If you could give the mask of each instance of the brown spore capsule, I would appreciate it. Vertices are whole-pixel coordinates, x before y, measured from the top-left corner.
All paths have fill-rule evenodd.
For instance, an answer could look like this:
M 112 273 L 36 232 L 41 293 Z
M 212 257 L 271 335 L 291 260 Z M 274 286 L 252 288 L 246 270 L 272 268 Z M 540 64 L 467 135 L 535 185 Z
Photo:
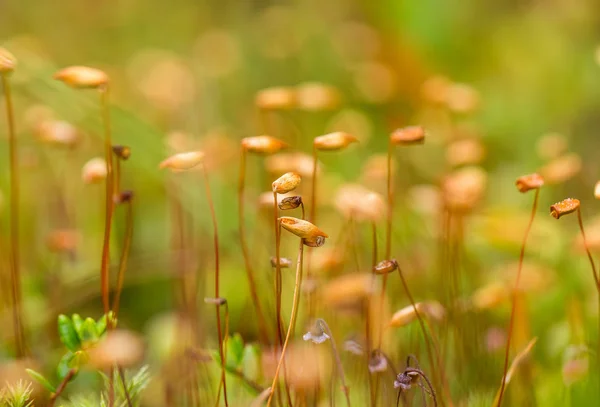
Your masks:
M 393 144 L 398 145 L 411 145 L 420 144 L 424 143 L 425 137 L 425 129 L 421 126 L 410 126 L 395 130 L 390 136 L 390 140 Z
M 249 137 L 242 139 L 241 144 L 246 151 L 259 154 L 272 154 L 277 152 L 289 146 L 284 142 L 276 138 L 266 135 L 259 136 Z
M 301 181 L 301 177 L 298 173 L 292 172 L 288 172 L 280 177 L 272 183 L 272 188 L 273 192 L 280 194 L 284 194 L 292 191 L 297 188 Z
M 544 184 L 544 180 L 542 176 L 536 173 L 525 175 L 517 178 L 516 182 L 516 186 L 520 193 L 524 193 L 529 191 L 533 189 L 537 189 L 541 188 Z
M 572 198 L 568 198 L 552 205 L 551 204 L 550 211 L 551 215 L 558 220 L 561 216 L 575 212 L 580 206 L 580 200 Z
M 281 201 L 278 205 L 279 209 L 284 210 L 290 210 L 298 208 L 302 203 L 302 199 L 301 196 L 290 196 L 292 197 L 287 197 L 282 200 Z
M 394 271 L 398 268 L 398 264 L 396 260 L 392 259 L 393 260 L 383 260 L 373 267 L 373 271 L 377 274 L 386 274 L 390 273 Z

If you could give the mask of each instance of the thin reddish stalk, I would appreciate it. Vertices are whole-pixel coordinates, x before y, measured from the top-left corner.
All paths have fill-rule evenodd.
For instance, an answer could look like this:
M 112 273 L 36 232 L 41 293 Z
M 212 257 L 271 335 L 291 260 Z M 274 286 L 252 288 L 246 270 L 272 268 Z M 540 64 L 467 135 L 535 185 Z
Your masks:
M 578 222 L 585 249 L 589 260 L 591 265 L 593 275 L 597 290 L 600 292 L 600 281 L 591 252 L 588 245 L 583 225 L 580 207 L 578 207 L 577 210 Z
M 389 259 L 391 252 L 391 240 L 392 228 L 393 206 L 392 176 L 391 165 L 392 157 L 393 145 L 390 140 L 388 144 L 387 167 L 387 193 L 388 205 L 387 212 L 386 235 L 386 240 L 385 259 Z
M 117 366 L 118 370 L 122 383 L 124 391 L 124 393 L 128 407 L 133 407 L 133 406 L 127 386 L 126 380 L 123 368 L 121 366 Z
M 297 262 L 296 277 L 291 314 L 290 320 L 285 340 L 272 383 L 269 397 L 267 403 L 267 407 L 271 406 L 273 397 L 279 376 L 280 371 L 283 363 L 288 345 L 294 329 L 299 307 L 300 294 L 302 281 L 302 279 L 303 246 L 304 246 L 302 239 L 300 239 Z
M 596 353 L 597 359 L 597 365 L 600 366 L 600 279 L 597 272 L 594 261 L 592 257 L 591 252 L 588 245 L 583 225 L 580 207 L 577 208 L 578 222 L 579 226 L 585 249 L 591 266 L 594 279 L 598 295 L 598 348 Z M 600 390 L 600 384 L 599 386 L 599 392 Z M 500 406 L 500 404 L 497 405 Z
M 126 215 L 126 222 L 125 238 L 120 259 L 116 291 L 112 309 L 113 309 L 115 320 L 117 319 L 119 310 L 121 293 L 123 288 L 125 275 L 132 241 L 133 231 L 133 205 L 130 199 L 126 204 L 127 208 Z
M 264 344 L 268 344 L 267 326 L 258 296 L 254 275 L 245 238 L 244 211 L 245 168 L 246 151 L 242 146 L 240 162 L 240 169 L 238 189 L 238 212 L 239 234 L 244 261 L 246 274 L 248 279 L 250 292 L 257 317 L 259 331 L 258 333 L 262 343 Z
M 316 197 L 317 193 L 317 186 L 316 188 L 317 182 L 317 150 L 313 142 L 313 149 L 312 153 L 313 161 L 312 174 L 311 197 L 310 215 L 310 219 L 309 219 L 311 223 L 315 224 L 316 218 L 316 213 L 317 201 Z
M 274 225 L 276 254 L 276 272 L 275 279 L 276 301 L 276 342 L 280 348 L 283 344 L 283 329 L 281 311 L 282 285 L 282 278 L 280 260 L 281 227 L 278 218 L 278 207 L 277 192 L 273 192 L 274 208 L 273 206 L 274 216 Z M 285 387 L 288 404 L 292 405 L 290 389 L 287 383 L 287 370 L 284 363 L 284 373 Z M 304 212 L 304 209 L 303 203 L 302 208 Z
M 313 142 L 312 159 L 313 157 L 312 175 L 311 192 L 310 217 L 309 221 L 314 224 L 316 219 L 317 203 L 317 177 L 318 151 Z M 309 292 L 307 297 L 308 307 L 307 320 L 310 321 L 314 319 L 315 307 L 315 297 L 313 292 Z M 312 276 L 312 262 L 313 248 L 308 248 L 307 255 L 307 279 L 310 280 Z M 304 206 L 302 203 L 303 218 L 304 220 Z
M 283 345 L 283 329 L 281 321 L 281 289 L 282 281 L 280 259 L 280 239 L 278 215 L 278 211 L 277 192 L 273 192 L 273 209 L 275 241 L 276 274 L 275 275 L 276 303 L 276 328 L 277 332 L 276 336 L 279 346 Z
M 223 305 L 225 308 L 225 322 L 224 339 L 222 343 L 222 355 L 220 352 L 220 357 L 222 361 L 227 361 L 227 346 L 226 348 L 227 339 L 229 336 L 229 323 L 230 317 L 228 304 L 227 300 Z M 215 402 L 215 407 L 218 407 L 220 400 L 220 395 L 224 380 L 220 380 L 219 385 L 217 391 L 217 398 Z M 217 304 L 218 310 L 220 310 L 220 306 Z M 208 371 L 207 374 L 208 376 Z
M 365 315 L 365 338 L 366 344 L 367 366 L 367 370 L 369 390 L 369 402 L 371 407 L 375 407 L 375 403 L 376 396 L 375 389 L 373 383 L 373 378 L 368 368 L 368 363 L 371 353 L 371 337 L 370 333 L 371 329 L 370 312 L 370 296 L 364 301 Z
M 72 380 L 75 375 L 77 371 L 76 369 L 72 368 L 67 373 L 67 374 L 57 388 L 56 392 L 51 394 L 48 404 L 48 407 L 53 407 L 57 399 L 62 393 L 66 387 L 70 380 Z
M 516 312 L 516 304 L 519 285 L 524 259 L 526 245 L 533 223 L 537 209 L 539 196 L 539 189 L 536 188 L 530 218 L 525 233 L 521 247 L 520 252 L 516 278 L 512 294 L 512 303 L 505 349 L 503 372 L 501 386 L 499 391 L 497 407 L 501 406 L 503 396 L 506 385 L 506 376 L 508 371 L 510 347 L 514 327 L 514 323 Z
M 376 274 L 374 270 L 377 264 L 378 254 L 376 223 L 372 221 L 372 254 L 371 271 L 372 275 L 371 286 L 373 289 L 376 279 Z M 369 296 L 366 301 L 365 330 L 367 362 L 371 352 L 371 342 L 370 333 L 371 327 L 370 304 L 371 297 Z M 369 371 L 368 375 L 370 403 L 371 407 L 375 406 L 376 393 L 373 384 L 373 378 Z
M 204 165 L 203 164 L 202 169 L 204 178 L 205 190 L 210 211 L 211 219 L 213 227 L 213 238 L 215 262 L 215 298 L 220 298 L 219 288 L 220 274 L 219 240 L 217 220 L 209 182 L 208 174 Z M 221 360 L 221 380 L 223 384 L 223 393 L 225 406 L 228 406 L 226 379 L 226 372 L 223 345 L 223 336 L 221 326 L 220 305 L 215 306 L 216 311 L 217 327 L 219 346 L 219 352 Z
M 109 95 L 109 89 L 108 85 L 100 90 L 100 94 L 102 114 L 102 119 L 104 124 L 105 142 L 105 156 L 107 172 L 106 180 L 105 205 L 106 203 L 105 214 L 105 221 L 101 267 L 101 288 L 104 313 L 108 314 L 110 305 L 109 298 L 109 274 L 110 252 L 110 241 L 113 207 L 113 179 L 112 156 L 111 128 L 110 123 L 110 109 L 108 101 Z
M 398 265 L 398 272 L 405 292 L 412 306 L 421 329 L 425 341 L 427 354 L 428 354 L 429 363 L 432 373 L 437 372 L 440 377 L 440 385 L 445 393 L 448 403 L 452 406 L 451 396 L 441 360 L 439 350 L 432 344 L 431 340 L 433 340 L 429 335 L 425 325 L 426 324 L 419 311 L 402 272 L 401 268 Z M 435 361 L 437 358 L 439 371 L 435 371 Z M 435 354 L 435 360 L 434 357 L 434 352 Z
M 10 266 L 12 300 L 13 326 L 16 345 L 16 356 L 20 358 L 26 355 L 26 350 L 25 337 L 22 319 L 21 280 L 20 274 L 19 225 L 19 172 L 18 156 L 16 146 L 16 140 L 13 103 L 11 90 L 7 76 L 4 74 L 0 74 L 6 102 L 6 110 L 8 130 L 9 152 L 10 186 Z

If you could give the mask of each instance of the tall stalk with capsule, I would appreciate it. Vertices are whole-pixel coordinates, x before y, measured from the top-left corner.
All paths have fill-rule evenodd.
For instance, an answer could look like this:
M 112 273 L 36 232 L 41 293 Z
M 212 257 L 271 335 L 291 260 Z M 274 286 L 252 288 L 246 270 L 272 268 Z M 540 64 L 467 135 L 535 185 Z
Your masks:
M 9 77 L 12 73 L 17 63 L 15 57 L 5 49 L 0 47 L 0 77 L 6 103 L 6 111 L 8 130 L 9 156 L 10 191 L 10 269 L 11 303 L 13 318 L 13 325 L 16 347 L 16 354 L 19 358 L 25 356 L 26 352 L 25 337 L 22 318 L 21 286 L 19 250 L 19 167 L 17 149 L 13 106 L 11 89 L 9 81 Z
M 559 219 L 561 216 L 575 212 L 577 212 L 578 223 L 585 250 L 590 263 L 595 284 L 598 295 L 598 311 L 599 315 L 598 322 L 598 334 L 600 338 L 600 279 L 587 241 L 582 219 L 580 205 L 580 201 L 577 199 L 569 198 L 554 204 L 550 208 L 550 213 L 555 219 Z M 600 341 L 597 346 L 598 346 L 596 353 L 598 366 L 600 366 Z M 499 397 L 498 407 L 500 407 L 501 397 Z
M 249 137 L 242 139 L 241 144 L 240 169 L 238 188 L 238 218 L 239 236 L 249 288 L 257 318 L 258 328 L 258 333 L 262 343 L 268 343 L 268 332 L 266 322 L 259 298 L 253 269 L 245 234 L 244 208 L 245 198 L 244 200 L 246 165 L 246 157 L 248 152 L 263 155 L 273 154 L 288 146 L 287 144 L 273 137 L 264 135 L 263 136 Z
M 411 126 L 395 130 L 390 136 L 388 143 L 387 166 L 387 209 L 386 232 L 385 260 L 390 260 L 391 252 L 392 229 L 393 219 L 394 195 L 393 189 L 392 164 L 392 157 L 395 146 L 410 146 L 424 143 L 425 137 L 425 132 L 423 128 L 419 126 Z M 383 310 L 383 294 L 385 293 L 387 282 L 387 273 L 384 273 L 381 294 L 380 314 Z M 382 336 L 382 329 L 379 330 L 378 348 L 381 348 Z
M 209 182 L 208 173 L 203 162 L 205 154 L 200 151 L 193 151 L 173 155 L 165 160 L 160 164 L 160 168 L 168 168 L 175 171 L 186 171 L 200 165 L 204 180 L 206 197 L 208 202 L 213 229 L 213 239 L 215 262 L 215 286 L 214 299 L 220 299 L 220 268 L 219 245 L 219 240 L 217 220 Z M 219 347 L 219 353 L 221 361 L 221 383 L 223 391 L 225 405 L 228 406 L 226 379 L 226 371 L 223 341 L 223 335 L 221 325 L 221 315 L 220 310 L 221 302 L 216 302 L 215 306 Z
M 313 141 L 312 159 L 313 158 L 311 193 L 311 199 L 309 219 L 311 223 L 316 223 L 318 202 L 317 186 L 318 154 L 319 151 L 337 151 L 345 149 L 351 144 L 359 140 L 354 136 L 344 132 L 335 132 L 316 137 Z M 312 320 L 314 312 L 314 296 L 310 292 L 308 300 L 308 318 Z M 307 276 L 310 280 L 312 272 L 312 261 L 311 251 L 309 250 L 307 265 Z
M 279 345 L 281 346 L 283 342 L 283 333 L 281 323 L 281 285 L 282 283 L 280 257 L 280 243 L 278 207 L 278 194 L 285 194 L 292 191 L 297 188 L 301 181 L 301 177 L 298 173 L 290 172 L 283 175 L 272 183 L 273 197 L 274 235 L 275 233 L 275 256 L 276 262 L 275 266 L 276 270 L 275 280 L 276 296 L 276 335 Z
M 112 307 L 115 317 L 114 319 L 117 320 L 120 303 L 120 297 L 122 292 L 133 235 L 133 191 L 129 190 L 121 190 L 121 161 L 125 161 L 129 159 L 131 152 L 130 148 L 125 146 L 118 145 L 113 147 L 113 152 L 116 157 L 115 186 L 115 204 L 126 205 L 125 224 L 125 237 L 121 253 L 117 278 L 117 286 Z
M 501 385 L 498 395 L 498 406 L 500 406 L 502 401 L 504 391 L 506 384 L 506 378 L 508 370 L 509 355 L 516 311 L 517 298 L 519 287 L 521 273 L 523 265 L 526 244 L 531 230 L 537 209 L 540 188 L 544 185 L 544 181 L 540 174 L 536 173 L 520 177 L 516 180 L 516 186 L 520 193 L 525 193 L 531 190 L 535 191 L 530 219 L 527 225 L 520 251 L 517 273 L 513 289 L 511 311 L 507 333 L 505 349 L 503 373 Z
M 93 68 L 82 66 L 72 66 L 63 69 L 54 74 L 54 78 L 65 83 L 70 86 L 77 89 L 92 89 L 97 90 L 100 96 L 101 114 L 101 118 L 104 128 L 104 144 L 106 165 L 105 218 L 103 243 L 101 265 L 101 285 L 102 301 L 105 315 L 109 312 L 110 306 L 109 292 L 110 244 L 110 239 L 112 220 L 114 205 L 113 197 L 114 193 L 114 184 L 112 160 L 112 149 L 109 100 L 109 78 L 107 74 L 100 70 Z

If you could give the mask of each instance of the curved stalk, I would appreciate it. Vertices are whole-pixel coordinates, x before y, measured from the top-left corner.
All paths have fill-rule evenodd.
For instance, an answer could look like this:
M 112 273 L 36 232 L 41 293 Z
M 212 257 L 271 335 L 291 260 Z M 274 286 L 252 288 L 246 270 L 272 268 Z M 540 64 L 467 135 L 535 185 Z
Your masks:
M 577 209 L 578 222 L 580 230 L 584 245 L 592 270 L 592 272 L 596 286 L 598 297 L 598 333 L 599 337 L 598 348 L 596 353 L 598 366 L 600 366 L 600 279 L 598 275 L 592 255 L 588 245 L 583 225 L 580 206 Z M 599 392 L 600 390 L 600 384 L 599 386 Z M 497 405 L 500 406 L 500 404 Z
M 437 401 L 436 397 L 435 392 L 431 383 L 427 376 L 419 369 L 413 368 L 408 367 L 407 369 L 406 367 L 405 373 L 414 373 L 418 374 L 421 378 L 425 380 L 429 388 L 431 397 L 432 397 L 434 405 L 434 407 L 437 407 Z
M 263 345 L 268 343 L 267 327 L 258 296 L 257 290 L 247 245 L 245 238 L 244 213 L 244 201 L 245 179 L 245 165 L 246 151 L 242 146 L 240 162 L 240 168 L 238 190 L 238 213 L 239 235 L 244 261 L 246 274 L 248 279 L 250 292 L 257 317 L 259 336 Z
M 215 262 L 215 298 L 220 298 L 219 289 L 219 282 L 220 278 L 219 274 L 220 270 L 219 245 L 218 228 L 215 210 L 211 192 L 208 174 L 204 165 L 202 165 L 202 171 L 204 178 L 205 190 L 209 207 L 213 228 L 213 238 Z M 218 332 L 219 350 L 221 361 L 221 380 L 223 384 L 223 393 L 225 406 L 228 406 L 226 379 L 226 374 L 224 353 L 223 346 L 223 337 L 221 329 L 221 319 L 219 305 L 216 305 L 217 330 Z
M 292 308 L 290 320 L 285 340 L 272 383 L 269 396 L 267 403 L 267 407 L 271 406 L 273 397 L 282 365 L 292 332 L 294 329 L 299 307 L 300 294 L 302 281 L 302 272 L 303 250 L 304 243 L 302 239 L 300 239 L 297 264 L 296 276 Z
M 501 405 L 503 395 L 506 385 L 506 376 L 508 369 L 510 348 L 516 311 L 516 306 L 517 296 L 522 268 L 523 264 L 526 244 L 531 230 L 538 204 L 539 193 L 539 189 L 536 189 L 530 217 L 523 240 L 520 251 L 519 260 L 515 282 L 512 295 L 512 303 L 505 349 L 503 372 L 501 386 L 499 392 L 498 403 L 498 407 Z
M 6 102 L 6 111 L 8 130 L 9 152 L 10 184 L 10 267 L 12 299 L 13 325 L 16 347 L 16 356 L 20 358 L 26 355 L 25 337 L 22 319 L 22 309 L 19 249 L 19 173 L 18 156 L 16 148 L 16 140 L 14 116 L 14 112 L 11 89 L 8 78 L 6 74 L 0 74 Z
M 398 272 L 405 292 L 412 306 L 421 329 L 426 345 L 426 349 L 428 356 L 431 373 L 436 372 L 435 367 L 435 361 L 437 359 L 441 386 L 445 393 L 448 403 L 452 406 L 453 404 L 451 399 L 451 395 L 446 378 L 438 347 L 433 345 L 427 331 L 424 320 L 419 312 L 413 297 L 409 289 L 400 267 L 398 265 Z M 435 359 L 434 358 L 434 351 L 435 353 Z

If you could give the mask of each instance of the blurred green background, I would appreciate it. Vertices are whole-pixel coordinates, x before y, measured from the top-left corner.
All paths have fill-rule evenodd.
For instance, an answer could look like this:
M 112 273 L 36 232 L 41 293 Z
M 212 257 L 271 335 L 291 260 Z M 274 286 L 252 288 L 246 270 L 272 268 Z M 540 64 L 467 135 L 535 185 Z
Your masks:
M 488 175 L 485 199 L 465 227 L 465 255 L 473 271 L 463 286 L 465 296 L 494 279 L 500 268 L 516 260 L 531 200 L 514 189 L 515 177 L 539 170 L 559 156 L 569 154 L 576 167 L 567 177 L 558 176 L 542 191 L 540 208 L 529 247 L 530 256 L 553 277 L 530 303 L 531 335 L 540 337 L 536 348 L 538 405 L 558 405 L 563 396 L 561 376 L 562 357 L 568 345 L 579 343 L 567 310 L 574 299 L 580 297 L 587 343 L 597 342 L 595 296 L 585 256 L 572 249 L 578 226 L 573 218 L 558 222 L 546 215 L 548 205 L 569 196 L 580 198 L 587 225 L 598 210 L 592 193 L 600 169 L 598 131 L 600 119 L 600 3 L 592 0 L 508 1 L 308 0 L 286 1 L 162 1 L 0 0 L 0 44 L 14 53 L 20 64 L 11 79 L 14 86 L 21 165 L 22 255 L 26 317 L 32 347 L 40 357 L 50 345 L 45 338 L 58 312 L 99 316 L 100 306 L 98 275 L 103 218 L 103 187 L 82 184 L 80 167 L 91 158 L 102 155 L 102 134 L 96 93 L 71 90 L 51 77 L 56 70 L 73 64 L 97 67 L 111 75 L 113 142 L 132 146 L 132 158 L 123 165 L 125 187 L 136 191 L 134 240 L 122 305 L 121 324 L 147 333 L 157 317 L 174 308 L 173 280 L 177 247 L 173 242 L 173 203 L 180 199 L 185 210 L 187 267 L 200 272 L 201 296 L 210 295 L 212 276 L 211 224 L 199 173 L 175 175 L 158 170 L 158 164 L 176 149 L 203 148 L 207 154 L 221 237 L 224 294 L 232 308 L 232 331 L 240 331 L 247 341 L 256 340 L 239 246 L 236 195 L 240 139 L 268 131 L 294 145 L 292 149 L 310 154 L 313 137 L 342 129 L 356 135 L 362 142 L 347 152 L 320 155 L 323 173 L 319 186 L 322 225 L 336 241 L 343 221 L 331 202 L 341 183 L 359 181 L 383 194 L 383 185 L 369 179 L 365 167 L 372 155 L 386 153 L 389 131 L 410 124 L 422 124 L 428 129 L 428 142 L 418 149 L 398 151 L 395 257 L 404 260 L 418 298 L 427 298 L 440 271 L 435 263 L 437 217 L 413 208 L 408 193 L 413 185 L 437 185 L 450 168 L 446 148 L 455 139 L 475 139 L 486 152 L 480 163 Z M 335 86 L 342 102 L 337 107 L 316 111 L 299 109 L 273 114 L 266 130 L 255 108 L 255 94 L 262 89 L 315 82 Z M 258 194 L 269 190 L 272 179 L 262 169 L 262 159 L 248 159 L 247 225 L 260 285 L 270 288 L 271 226 L 258 206 Z M 37 125 L 48 116 L 74 123 L 83 133 L 77 150 L 49 148 L 36 137 Z M 422 85 L 441 75 L 466 92 L 467 108 L 454 107 L 443 114 L 432 108 Z M 466 378 L 457 391 L 466 400 L 479 389 L 492 392 L 501 377 L 501 358 L 497 352 L 486 375 Z M 48 252 L 46 238 L 51 231 L 62 228 L 77 229 L 82 241 L 71 257 Z M 3 246 L 8 240 L 8 169 L 1 174 Z M 122 243 L 124 215 L 117 210 L 112 252 L 114 264 Z M 485 328 L 507 324 L 507 306 L 478 321 Z M 204 339 L 214 344 L 213 315 L 200 305 Z M 359 230 L 362 266 L 369 267 L 369 228 Z M 564 146 L 555 157 L 544 153 L 557 138 Z M 293 258 L 295 242 L 284 242 L 284 253 Z M 391 294 L 392 307 L 405 306 L 405 299 Z M 0 157 L 7 157 L 7 143 L 0 143 Z M 389 292 L 400 293 L 400 283 L 393 281 Z M 294 282 L 286 277 L 285 286 L 291 291 Z M 0 129 L 7 127 L 2 114 Z M 288 308 L 291 294 L 283 300 Z M 308 181 L 301 191 L 308 194 Z

